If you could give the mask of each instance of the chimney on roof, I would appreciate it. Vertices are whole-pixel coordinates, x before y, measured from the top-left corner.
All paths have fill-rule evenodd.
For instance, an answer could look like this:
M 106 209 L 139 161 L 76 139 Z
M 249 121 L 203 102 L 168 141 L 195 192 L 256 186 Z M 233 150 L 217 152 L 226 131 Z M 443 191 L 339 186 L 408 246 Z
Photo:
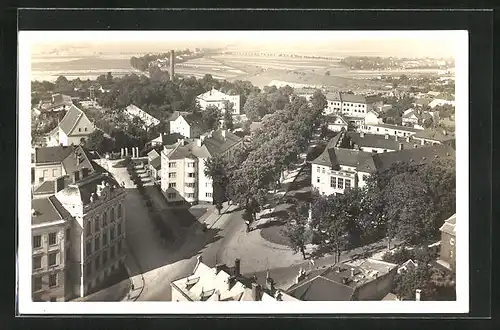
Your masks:
M 403 150 L 404 146 L 403 143 L 399 143 L 399 150 Z
M 425 143 L 424 139 L 421 139 L 421 145 L 425 145 Z
M 37 215 L 38 214 L 37 210 L 33 209 L 31 209 L 31 213 L 33 217 Z
M 80 171 L 76 170 L 78 171 L 74 171 L 73 174 L 74 183 L 78 182 L 80 179 Z
M 360 138 L 364 138 L 364 132 L 361 131 L 360 134 Z
M 81 169 L 81 177 L 82 179 L 88 177 L 90 171 L 89 168 L 84 167 L 84 168 Z
M 216 273 L 218 273 L 223 269 L 225 265 L 223 264 L 219 264 L 221 263 L 217 264 L 216 265 L 215 267 Z
M 234 276 L 230 276 L 227 281 L 228 287 L 227 286 L 227 291 L 230 291 L 233 286 L 236 282 L 236 278 Z
M 63 189 L 65 188 L 66 180 L 65 181 L 65 176 L 60 176 L 62 177 L 58 177 L 55 181 L 55 185 L 54 183 L 55 189 L 55 193 L 57 193 Z
M 260 289 L 259 284 L 255 283 L 252 283 L 252 300 L 255 301 L 259 301 L 260 299 Z
M 386 132 L 385 137 L 386 140 L 389 139 L 389 133 L 388 135 Z
M 349 281 L 348 277 L 342 277 L 342 283 L 345 285 L 349 283 Z
M 240 269 L 240 260 L 238 257 L 236 260 L 235 258 L 234 272 L 234 276 L 237 277 L 241 276 Z
M 226 130 L 225 129 L 221 131 L 221 134 L 224 140 L 226 137 Z
M 395 135 L 395 141 L 398 141 L 398 137 L 399 136 Z
M 406 138 L 406 142 L 410 142 L 410 136 L 407 136 Z
M 416 289 L 415 295 L 415 299 L 416 301 L 420 301 L 421 299 L 421 289 Z
M 221 295 L 219 290 L 216 290 L 214 294 L 215 298 L 215 301 L 220 301 L 220 297 Z
M 350 276 L 353 277 L 354 277 L 355 273 L 355 269 L 353 268 L 351 268 L 350 271 Z

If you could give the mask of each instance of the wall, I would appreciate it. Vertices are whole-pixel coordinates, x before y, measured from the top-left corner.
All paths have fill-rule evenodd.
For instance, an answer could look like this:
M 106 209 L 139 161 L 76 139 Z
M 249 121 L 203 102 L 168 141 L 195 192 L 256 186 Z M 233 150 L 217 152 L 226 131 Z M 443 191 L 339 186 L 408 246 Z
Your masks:
M 403 137 L 410 136 L 416 134 L 416 132 L 404 131 L 404 127 L 396 128 L 387 128 L 369 124 L 362 127 L 362 131 L 373 134 L 383 135 L 388 134 L 392 136 L 396 135 L 399 136 L 405 136 Z
M 397 266 L 389 272 L 357 288 L 356 292 L 356 296 L 355 300 L 380 300 L 388 294 L 392 290 L 394 283 L 394 278 L 397 272 Z
M 446 262 L 451 265 L 455 265 L 455 245 L 451 245 L 450 242 L 451 239 L 455 240 L 455 237 L 447 233 L 441 231 L 440 257 L 440 259 Z M 456 242 L 453 243 L 456 244 Z
M 186 121 L 182 116 L 180 116 L 175 120 L 170 122 L 170 134 L 172 134 L 177 133 L 182 135 L 187 138 L 191 138 L 191 132 L 189 124 Z
M 181 293 L 180 289 L 178 289 L 174 283 L 171 283 L 171 301 L 174 302 L 179 302 L 192 301 L 188 299 L 187 298 L 187 297 Z
M 199 199 L 201 201 L 213 203 L 213 198 L 209 197 L 206 196 L 207 193 L 213 193 L 212 182 L 212 180 L 204 174 L 205 168 L 205 163 L 206 159 L 204 158 L 200 158 L 199 161 L 198 165 L 199 171 L 199 179 L 198 183 Z
M 66 284 L 66 250 L 67 246 L 66 239 L 66 229 L 69 228 L 69 223 L 57 225 L 52 225 L 40 228 L 32 228 L 32 236 L 41 235 L 41 248 L 33 248 L 33 256 L 41 256 L 41 269 L 32 271 L 32 290 L 34 290 L 34 278 L 42 276 L 42 289 L 33 294 L 33 300 L 48 301 L 52 298 L 56 298 L 57 301 L 66 301 L 70 295 L 71 290 Z M 57 253 L 56 260 L 56 266 L 52 266 L 49 271 L 48 264 L 48 253 Z M 56 287 L 49 288 L 49 274 L 57 274 L 57 278 Z M 48 237 L 50 233 L 56 233 L 56 245 L 49 246 Z
M 358 117 L 363 117 L 366 115 L 367 111 L 367 105 L 363 103 L 349 102 L 342 102 L 342 114 L 344 115 Z
M 348 129 L 347 125 L 343 124 L 329 124 L 328 127 L 329 130 L 333 131 L 338 132 L 342 130 L 343 127 L 345 131 L 346 130 Z
M 356 182 L 354 174 L 349 174 L 342 171 L 338 171 L 332 170 L 329 167 L 315 164 L 312 164 L 312 169 L 311 182 L 312 186 L 318 189 L 320 194 L 329 195 L 343 193 L 345 188 L 345 181 L 342 183 L 342 188 L 338 188 L 338 179 L 341 178 L 342 180 L 351 180 L 351 187 L 355 188 Z M 336 177 L 335 187 L 331 187 L 331 177 Z
M 63 168 L 61 163 L 59 163 L 53 164 L 55 163 L 48 165 L 35 165 L 35 184 L 37 184 L 46 181 L 53 181 L 60 176 L 66 174 L 64 173 L 63 172 Z M 44 177 L 43 181 L 39 181 L 40 177 Z M 45 177 L 44 175 L 44 171 L 47 171 Z

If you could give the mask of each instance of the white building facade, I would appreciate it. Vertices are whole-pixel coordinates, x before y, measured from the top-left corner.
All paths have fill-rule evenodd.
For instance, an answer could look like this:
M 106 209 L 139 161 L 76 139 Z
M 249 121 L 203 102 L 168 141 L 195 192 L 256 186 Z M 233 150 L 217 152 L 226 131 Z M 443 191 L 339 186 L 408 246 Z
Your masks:
M 211 90 L 199 95 L 196 99 L 201 109 L 204 110 L 208 107 L 212 106 L 216 107 L 221 110 L 222 113 L 225 113 L 226 105 L 230 101 L 233 105 L 233 115 L 239 115 L 241 110 L 240 105 L 240 95 L 231 95 L 223 93 L 215 89 L 211 89 Z

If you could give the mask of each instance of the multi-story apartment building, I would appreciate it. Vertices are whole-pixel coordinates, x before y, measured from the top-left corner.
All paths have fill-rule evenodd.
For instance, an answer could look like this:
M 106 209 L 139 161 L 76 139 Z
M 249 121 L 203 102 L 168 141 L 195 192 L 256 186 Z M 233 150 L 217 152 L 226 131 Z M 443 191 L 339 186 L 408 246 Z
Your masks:
M 73 172 L 68 183 L 68 178 L 62 177 L 57 179 L 55 185 L 55 197 L 66 211 L 75 219 L 69 233 L 71 245 L 68 258 L 72 265 L 67 275 L 68 281 L 71 285 L 71 292 L 74 297 L 83 297 L 100 288 L 100 284 L 109 276 L 119 269 L 124 260 L 126 252 L 125 231 L 126 220 L 124 203 L 125 199 L 125 191 L 109 173 L 90 173 L 90 169 L 84 168 L 82 170 Z
M 209 106 L 214 106 L 220 109 L 223 114 L 226 108 L 226 104 L 230 101 L 233 105 L 233 115 L 240 115 L 240 95 L 229 95 L 212 88 L 211 90 L 197 96 L 196 100 L 200 106 L 201 109 L 204 110 Z
M 357 187 L 361 188 L 366 185 L 366 181 L 371 174 L 377 171 L 380 172 L 387 170 L 393 164 L 397 162 L 410 162 L 415 165 L 424 164 L 438 158 L 449 158 L 454 157 L 455 151 L 448 145 L 424 146 L 416 148 L 404 149 L 404 143 L 399 142 L 398 150 L 391 152 L 385 152 L 379 153 L 371 152 L 367 152 L 357 149 L 352 149 L 353 145 L 347 140 L 344 132 L 336 136 L 330 141 L 321 155 L 311 162 L 312 166 L 312 172 L 311 181 L 312 187 L 318 190 L 320 194 L 326 195 L 339 194 L 343 194 L 346 189 Z
M 48 146 L 57 146 L 61 145 L 63 146 L 78 145 L 83 143 L 87 139 L 89 135 L 95 131 L 95 126 L 83 112 L 79 108 L 72 104 L 63 118 L 57 127 L 48 134 Z
M 49 197 L 33 200 L 32 205 L 32 295 L 33 301 L 66 301 L 70 299 L 72 295 L 71 288 L 67 274 L 70 272 L 72 265 L 70 260 L 72 216 L 69 213 L 53 195 Z
M 205 175 L 205 163 L 207 159 L 216 155 L 222 155 L 226 157 L 232 157 L 234 151 L 241 147 L 243 143 L 243 139 L 228 131 L 224 130 L 219 130 L 202 135 L 200 138 L 191 141 L 181 140 L 177 144 L 165 146 L 161 154 L 161 187 L 168 201 L 173 203 L 182 202 L 195 203 L 200 201 L 207 202 L 213 202 L 213 189 L 211 179 Z

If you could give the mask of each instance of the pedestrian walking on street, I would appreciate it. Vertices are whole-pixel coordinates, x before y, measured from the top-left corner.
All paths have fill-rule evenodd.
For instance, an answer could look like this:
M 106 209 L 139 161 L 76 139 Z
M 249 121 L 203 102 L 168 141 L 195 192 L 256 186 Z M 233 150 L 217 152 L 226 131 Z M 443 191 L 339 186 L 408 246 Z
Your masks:
M 249 232 L 250 230 L 250 221 L 246 220 L 248 221 L 245 221 L 246 227 L 246 232 Z

